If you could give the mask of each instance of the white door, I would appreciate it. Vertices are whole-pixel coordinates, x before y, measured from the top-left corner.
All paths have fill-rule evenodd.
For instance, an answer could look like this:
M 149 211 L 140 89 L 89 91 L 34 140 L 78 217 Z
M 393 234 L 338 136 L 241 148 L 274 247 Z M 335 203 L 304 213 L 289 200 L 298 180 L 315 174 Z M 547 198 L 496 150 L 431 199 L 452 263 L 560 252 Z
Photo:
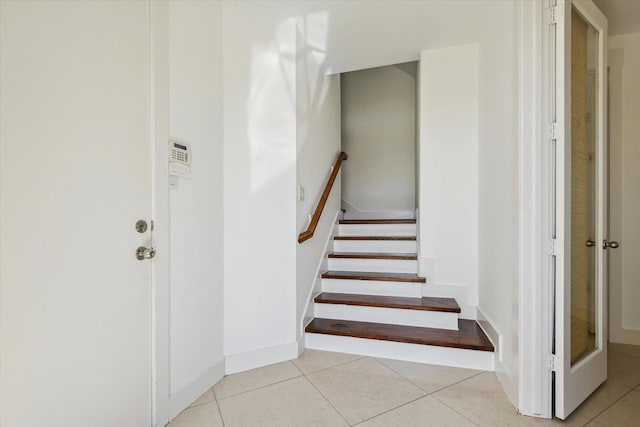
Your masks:
M 606 44 L 607 20 L 590 0 L 557 0 L 555 12 L 556 21 L 555 28 L 556 53 L 555 70 L 555 118 L 556 124 L 555 223 L 552 227 L 555 250 L 555 415 L 563 419 L 576 409 L 607 377 L 607 306 L 606 295 L 607 260 L 606 241 L 607 207 L 606 110 Z
M 150 93 L 150 42 L 149 1 L 0 1 L 1 237 L 1 405 L 0 426 L 151 426 L 152 355 L 151 350 L 151 261 L 135 258 L 136 247 L 152 245 L 150 230 L 140 233 L 135 230 L 137 220 L 151 220 Z

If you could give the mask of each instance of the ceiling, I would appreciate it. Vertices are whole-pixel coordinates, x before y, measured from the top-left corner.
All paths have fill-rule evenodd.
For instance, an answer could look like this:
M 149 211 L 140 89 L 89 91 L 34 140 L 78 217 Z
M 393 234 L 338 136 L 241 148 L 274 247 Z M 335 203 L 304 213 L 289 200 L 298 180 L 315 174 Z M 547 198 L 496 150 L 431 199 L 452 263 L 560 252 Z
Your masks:
M 594 0 L 594 2 L 607 18 L 608 20 L 609 35 L 616 35 L 629 33 L 640 32 L 640 0 Z

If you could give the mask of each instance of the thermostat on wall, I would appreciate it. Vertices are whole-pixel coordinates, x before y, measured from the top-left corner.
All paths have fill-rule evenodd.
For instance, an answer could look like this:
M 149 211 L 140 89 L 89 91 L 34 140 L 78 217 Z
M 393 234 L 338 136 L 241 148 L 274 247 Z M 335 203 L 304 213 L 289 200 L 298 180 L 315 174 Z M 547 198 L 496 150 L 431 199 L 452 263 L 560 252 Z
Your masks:
M 171 175 L 189 177 L 191 176 L 191 168 L 190 168 L 192 156 L 190 145 L 186 142 L 173 138 L 169 139 L 169 174 Z

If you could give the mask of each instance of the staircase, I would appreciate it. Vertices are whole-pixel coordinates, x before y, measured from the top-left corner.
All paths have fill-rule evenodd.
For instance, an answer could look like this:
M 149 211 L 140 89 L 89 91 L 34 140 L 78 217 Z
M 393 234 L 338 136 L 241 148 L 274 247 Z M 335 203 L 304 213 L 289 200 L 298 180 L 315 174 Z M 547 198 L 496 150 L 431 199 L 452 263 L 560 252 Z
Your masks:
M 322 292 L 314 298 L 314 318 L 305 329 L 305 340 L 307 348 L 477 369 L 494 370 L 494 347 L 475 320 L 459 319 L 460 308 L 454 298 L 423 297 L 423 288 L 427 279 L 418 276 L 417 259 L 416 222 L 411 219 L 377 219 L 373 220 L 340 220 L 333 244 L 334 251 L 328 255 L 328 271 L 322 274 Z

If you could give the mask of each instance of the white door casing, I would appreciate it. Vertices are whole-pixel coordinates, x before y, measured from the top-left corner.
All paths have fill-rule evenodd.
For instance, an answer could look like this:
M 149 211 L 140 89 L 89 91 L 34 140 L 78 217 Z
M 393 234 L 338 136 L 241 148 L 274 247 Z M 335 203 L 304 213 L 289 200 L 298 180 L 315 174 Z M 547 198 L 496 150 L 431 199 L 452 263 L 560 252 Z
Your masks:
M 151 246 L 151 232 L 137 233 L 134 226 L 138 219 L 151 220 L 151 112 L 150 5 L 149 1 L 55 2 L 5 2 L 1 2 L 0 45 L 1 238 L 0 253 L 1 354 L 0 426 L 147 426 L 152 424 L 152 318 L 151 261 L 138 261 L 134 255 L 137 246 Z
M 602 242 L 606 237 L 606 179 L 607 173 L 605 112 L 606 108 L 606 50 L 607 20 L 590 0 L 558 0 L 556 4 L 555 41 L 555 73 L 551 73 L 555 81 L 555 115 L 556 124 L 554 130 L 555 148 L 555 194 L 554 200 L 551 204 L 555 217 L 555 228 L 552 224 L 548 230 L 554 246 L 555 266 L 555 416 L 564 419 L 571 413 L 607 378 L 607 350 L 606 252 L 602 248 Z M 596 282 L 593 288 L 595 295 L 595 337 L 595 350 L 572 365 L 571 358 L 571 208 L 571 60 L 571 27 L 572 7 L 588 23 L 594 28 L 598 35 L 596 147 L 596 220 L 595 245 L 596 257 L 595 270 Z
M 637 161 L 640 149 L 637 139 L 640 124 L 637 119 L 637 113 L 640 101 L 635 94 L 638 86 L 638 70 L 640 70 L 640 33 L 615 36 L 610 38 L 608 44 L 609 88 L 609 158 L 610 238 L 620 242 L 620 248 L 609 254 L 609 342 L 640 345 L 640 314 L 637 309 L 640 298 L 640 289 L 637 285 L 640 277 L 640 265 L 637 261 L 637 255 L 640 251 L 640 224 L 637 220 L 640 212 L 640 173 L 637 167 Z

